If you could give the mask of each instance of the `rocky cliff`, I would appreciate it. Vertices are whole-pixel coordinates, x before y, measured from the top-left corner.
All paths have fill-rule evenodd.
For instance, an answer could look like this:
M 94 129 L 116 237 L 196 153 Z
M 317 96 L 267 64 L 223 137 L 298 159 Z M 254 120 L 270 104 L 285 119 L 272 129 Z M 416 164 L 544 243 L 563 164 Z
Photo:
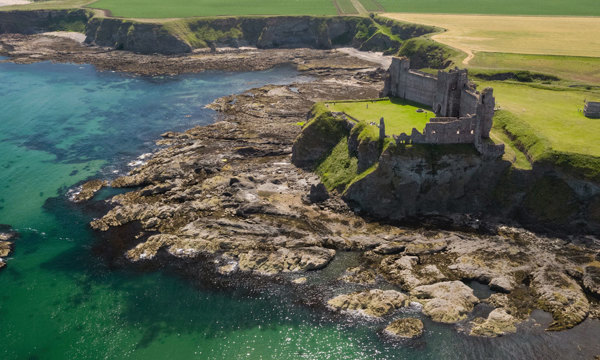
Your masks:
M 396 221 L 431 216 L 449 219 L 457 214 L 467 214 L 496 221 L 516 221 L 534 230 L 573 233 L 600 234 L 600 185 L 592 181 L 574 177 L 554 167 L 535 166 L 533 170 L 515 170 L 508 161 L 485 159 L 469 144 L 444 145 L 418 144 L 397 144 L 388 138 L 382 141 L 359 123 L 349 130 L 348 120 L 341 115 L 332 113 L 320 104 L 313 109 L 311 120 L 294 143 L 292 160 L 294 164 L 317 172 L 327 187 L 342 194 L 344 200 L 356 210 L 378 218 Z
M 197 48 L 204 48 L 254 46 L 264 49 L 275 48 L 306 48 L 328 49 L 338 46 L 350 46 L 367 51 L 383 51 L 389 53 L 397 53 L 406 39 L 437 31 L 435 27 L 405 23 L 401 23 L 376 17 L 326 16 L 280 16 L 262 17 L 258 16 L 240 17 L 199 18 L 173 20 L 160 23 L 151 23 L 125 19 L 94 17 L 92 12 L 80 10 L 69 10 L 0 11 L 0 33 L 33 34 L 48 31 L 65 30 L 85 33 L 87 43 L 146 54 L 158 53 L 167 55 L 188 53 Z
M 42 32 L 63 30 L 68 31 L 76 31 L 83 32 L 88 21 L 91 17 L 91 13 L 84 10 L 38 10 L 34 11 L 0 11 L 0 34 L 5 33 L 33 34 Z
M 159 24 L 139 23 L 132 21 L 123 21 L 118 19 L 98 18 L 94 18 L 87 24 L 86 31 L 86 43 L 90 43 L 102 46 L 111 47 L 120 50 L 126 50 L 141 53 L 157 53 L 169 55 L 174 54 L 191 52 L 192 47 L 184 41 L 171 33 L 163 26 Z

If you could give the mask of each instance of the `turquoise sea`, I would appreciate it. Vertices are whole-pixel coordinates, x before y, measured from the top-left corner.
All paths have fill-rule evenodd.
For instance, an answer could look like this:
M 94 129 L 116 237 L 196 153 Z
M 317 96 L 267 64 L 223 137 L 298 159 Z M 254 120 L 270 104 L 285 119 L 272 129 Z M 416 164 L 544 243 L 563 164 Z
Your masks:
M 282 67 L 263 72 L 241 73 L 213 72 L 172 77 L 139 77 L 111 72 L 100 72 L 88 65 L 42 63 L 27 65 L 0 63 L 0 224 L 10 224 L 21 234 L 7 268 L 0 272 L 0 359 L 480 359 L 485 358 L 508 359 L 589 359 L 600 353 L 600 323 L 589 320 L 568 332 L 546 333 L 543 329 L 550 321 L 548 314 L 536 313 L 538 326 L 532 322 L 523 326 L 518 334 L 495 339 L 472 338 L 451 327 L 425 320 L 426 334 L 421 339 L 409 342 L 393 342 L 379 335 L 386 322 L 333 317 L 321 309 L 313 309 L 290 300 L 284 288 L 251 294 L 243 290 L 214 289 L 167 271 L 141 271 L 114 266 L 99 255 L 99 240 L 86 224 L 103 209 L 76 205 L 68 201 L 68 189 L 91 176 L 112 177 L 125 172 L 137 157 L 154 149 L 154 142 L 163 131 L 184 129 L 214 121 L 215 113 L 203 107 L 218 97 L 270 83 L 288 83 L 303 80 L 292 68 Z M 474 284 L 478 292 L 486 293 L 486 286 Z M 331 266 L 341 266 L 345 256 L 341 256 Z M 105 190 L 99 196 L 109 197 L 111 191 Z

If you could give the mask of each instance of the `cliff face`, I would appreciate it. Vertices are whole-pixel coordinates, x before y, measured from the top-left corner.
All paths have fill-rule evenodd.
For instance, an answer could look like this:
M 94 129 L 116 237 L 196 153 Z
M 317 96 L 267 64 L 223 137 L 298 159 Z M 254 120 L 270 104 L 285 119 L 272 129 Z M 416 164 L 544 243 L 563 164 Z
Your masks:
M 600 184 L 568 175 L 559 169 L 551 167 L 536 167 L 532 170 L 518 170 L 512 167 L 510 162 L 502 160 L 490 160 L 478 154 L 474 146 L 467 144 L 415 144 L 409 145 L 390 143 L 388 138 L 384 144 L 360 131 L 360 124 L 348 131 L 348 122 L 321 108 L 317 105 L 313 111 L 314 116 L 294 143 L 292 162 L 298 166 L 316 171 L 330 190 L 338 191 L 353 208 L 378 219 L 398 220 L 431 215 L 444 217 L 459 214 L 468 214 L 483 218 L 506 221 L 515 221 L 533 230 L 569 233 L 600 234 Z M 340 163 L 349 164 L 354 167 L 335 166 Z M 339 145 L 347 148 L 347 152 L 340 152 Z
M 169 32 L 161 24 L 151 24 L 137 23 L 115 19 L 102 19 L 94 18 L 87 24 L 86 31 L 86 43 L 92 43 L 101 46 L 111 47 L 121 50 L 127 50 L 140 53 L 147 53 L 174 54 L 191 52 L 191 46 Z
M 83 31 L 87 22 L 92 15 L 84 10 L 37 10 L 35 11 L 8 11 L 4 12 L 0 11 L 0 33 L 9 33 L 32 34 L 49 31 L 67 30 L 72 31 Z
M 344 193 L 344 200 L 358 204 L 360 208 L 374 216 L 396 220 L 419 214 L 434 213 L 477 213 L 487 207 L 490 199 L 486 195 L 492 192 L 495 183 L 493 179 L 503 172 L 509 164 L 502 161 L 485 161 L 472 149 L 465 147 L 463 152 L 445 153 L 444 148 L 425 145 L 419 148 L 405 149 L 389 146 L 381 155 L 376 169 L 361 179 L 350 184 Z
M 175 20 L 162 23 L 142 23 L 131 20 L 92 17 L 93 13 L 81 9 L 77 10 L 52 10 L 0 12 L 0 33 L 10 33 L 33 34 L 41 32 L 60 30 L 85 32 L 87 43 L 146 54 L 160 53 L 165 55 L 188 53 L 197 48 L 255 46 L 259 48 L 306 48 L 328 49 L 338 46 L 351 46 L 361 50 L 384 51 L 394 54 L 400 48 L 404 39 L 433 32 L 435 28 L 422 25 L 384 21 L 379 18 L 355 17 L 276 16 L 268 17 L 233 17 L 186 19 Z

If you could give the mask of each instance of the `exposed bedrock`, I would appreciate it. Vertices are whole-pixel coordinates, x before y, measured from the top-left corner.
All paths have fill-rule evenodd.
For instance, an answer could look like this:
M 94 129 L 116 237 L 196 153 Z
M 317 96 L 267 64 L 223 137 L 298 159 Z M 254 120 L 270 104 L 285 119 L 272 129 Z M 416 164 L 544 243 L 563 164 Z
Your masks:
M 343 311 L 352 314 L 357 314 L 366 316 L 379 317 L 389 314 L 394 311 L 408 305 L 408 296 L 397 291 L 391 290 L 383 290 L 375 289 L 369 291 L 340 295 L 326 302 L 330 308 L 337 311 Z
M 395 320 L 391 323 L 385 328 L 384 333 L 395 337 L 407 339 L 413 339 L 418 337 L 422 335 L 424 326 L 421 320 L 414 318 L 403 318 Z
M 78 31 L 84 31 L 85 25 L 92 16 L 90 12 L 83 10 L 36 10 L 34 11 L 0 11 L 0 34 L 7 33 L 30 34 L 34 34 L 42 32 L 63 30 Z
M 494 184 L 492 180 L 503 172 L 507 165 L 502 162 L 484 162 L 480 156 L 468 152 L 461 154 L 441 153 L 437 159 L 426 153 L 428 149 L 424 148 L 424 153 L 388 149 L 379 157 L 379 164 L 373 172 L 364 178 L 350 185 L 344 194 L 344 199 L 361 205 L 361 209 L 378 217 L 400 219 L 417 214 L 434 212 L 443 213 L 475 212 L 487 206 L 484 194 L 490 191 Z

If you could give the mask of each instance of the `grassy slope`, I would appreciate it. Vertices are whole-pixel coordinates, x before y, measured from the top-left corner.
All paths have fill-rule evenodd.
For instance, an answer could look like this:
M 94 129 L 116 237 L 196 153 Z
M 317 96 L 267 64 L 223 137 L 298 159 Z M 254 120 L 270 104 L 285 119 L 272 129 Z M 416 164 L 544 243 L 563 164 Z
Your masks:
M 434 13 L 471 14 L 498 14 L 521 15 L 569 15 L 600 16 L 600 7 L 597 0 L 546 0 L 542 1 L 530 0 L 457 0 L 453 1 L 447 0 L 378 0 L 381 5 L 389 12 Z
M 484 69 L 502 69 L 525 70 L 532 70 L 544 73 L 549 73 L 568 80 L 600 85 L 600 57 L 592 57 L 561 56 L 549 55 L 537 55 L 483 52 L 478 52 L 469 65 L 470 68 Z
M 243 1 L 235 0 L 172 0 L 168 1 L 160 0 L 101 0 L 92 4 L 91 7 L 110 10 L 113 16 L 137 18 L 172 18 L 202 16 L 235 15 L 336 15 L 337 11 L 331 0 L 247 0 Z
M 409 134 L 413 128 L 417 128 L 421 132 L 425 125 L 433 115 L 431 112 L 421 113 L 417 113 L 416 110 L 424 105 L 415 104 L 398 99 L 391 99 L 393 100 L 375 101 L 337 102 L 329 104 L 329 110 L 336 112 L 343 112 L 353 117 L 368 123 L 373 122 L 379 125 L 379 119 L 384 116 L 386 127 L 386 134 L 391 135 L 397 135 L 403 132 Z

